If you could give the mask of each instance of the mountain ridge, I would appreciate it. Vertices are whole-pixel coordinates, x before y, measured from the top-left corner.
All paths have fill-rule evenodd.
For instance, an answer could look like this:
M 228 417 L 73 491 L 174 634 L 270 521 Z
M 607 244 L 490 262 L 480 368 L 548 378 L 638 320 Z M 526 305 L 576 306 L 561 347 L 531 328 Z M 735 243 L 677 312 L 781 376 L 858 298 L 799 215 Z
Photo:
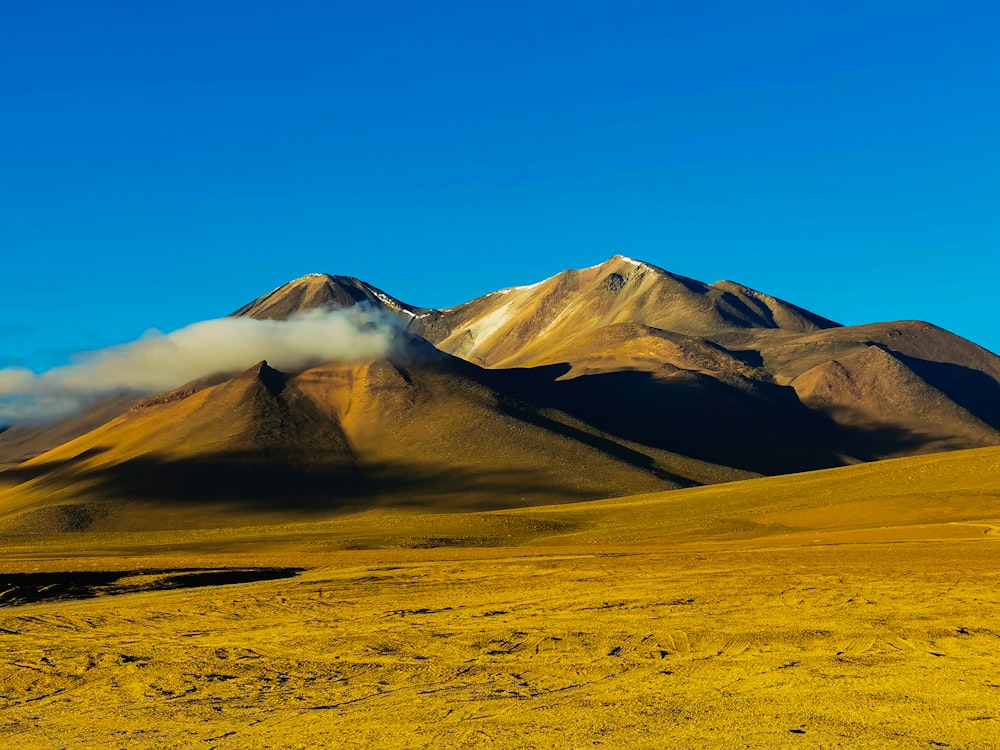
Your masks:
M 452 510 L 544 504 L 644 492 L 940 451 L 1000 445 L 1000 357 L 932 324 L 909 320 L 847 327 L 783 300 L 727 280 L 706 284 L 621 255 L 586 269 L 568 270 L 532 284 L 498 290 L 452 308 L 430 309 L 409 304 L 356 277 L 312 273 L 277 287 L 231 314 L 267 320 L 292 318 L 313 309 L 369 308 L 385 313 L 367 325 L 389 325 L 394 342 L 384 357 L 347 364 L 320 363 L 287 373 L 260 362 L 242 372 L 211 375 L 167 392 L 110 404 L 55 429 L 0 433 L 0 461 L 15 467 L 0 474 L 0 516 L 32 517 L 42 526 L 92 517 L 91 525 L 142 523 L 134 513 L 124 522 L 110 508 L 136 502 L 161 523 L 199 523 L 182 497 L 196 497 L 219 514 L 277 512 L 342 513 L 376 505 Z

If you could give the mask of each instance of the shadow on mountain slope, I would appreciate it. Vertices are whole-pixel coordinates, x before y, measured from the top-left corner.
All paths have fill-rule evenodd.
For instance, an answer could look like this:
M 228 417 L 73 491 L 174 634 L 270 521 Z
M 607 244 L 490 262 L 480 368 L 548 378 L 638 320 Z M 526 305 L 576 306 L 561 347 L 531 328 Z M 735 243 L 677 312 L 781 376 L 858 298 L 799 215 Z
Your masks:
M 484 510 L 593 499 L 616 494 L 614 487 L 569 486 L 537 471 L 520 468 L 479 468 L 384 462 L 363 465 L 325 462 L 286 464 L 253 452 L 171 460 L 150 456 L 132 459 L 116 465 L 81 469 L 70 474 L 60 471 L 66 464 L 32 467 L 24 479 L 42 479 L 46 490 L 63 485 L 86 489 L 74 490 L 76 503 L 94 497 L 97 504 L 129 499 L 191 509 L 214 503 L 232 506 L 234 511 L 327 515 L 361 511 L 383 506 L 459 511 Z M 38 469 L 49 468 L 50 475 L 38 477 Z M 93 517 L 104 515 L 95 508 Z
M 893 352 L 893 356 L 901 361 L 925 382 L 943 393 L 954 402 L 992 427 L 1000 431 L 1000 384 L 984 372 L 952 363 L 931 361 Z
M 696 486 L 700 483 L 659 467 L 652 457 L 607 438 L 572 426 L 548 417 L 527 405 L 512 399 L 502 399 L 498 405 L 502 412 L 513 416 L 522 421 L 530 423 L 597 449 L 624 462 L 643 469 L 660 479 L 674 483 L 680 488 Z
M 968 445 L 959 437 L 944 439 L 930 433 L 897 425 L 877 424 L 852 424 L 847 419 L 837 420 L 835 411 L 828 415 L 831 427 L 839 432 L 841 443 L 852 457 L 862 462 L 878 461 L 893 458 L 968 449 Z
M 106 452 L 109 448 L 102 446 L 88 449 L 72 457 L 43 463 L 17 464 L 0 470 L 0 487 L 7 486 L 14 486 L 47 475 L 51 478 L 56 478 L 78 464 Z
M 692 372 L 664 379 L 643 371 L 623 371 L 587 375 L 567 380 L 555 380 L 570 369 L 568 365 L 555 365 L 524 371 L 515 382 L 508 377 L 507 384 L 516 386 L 517 395 L 533 405 L 558 409 L 609 434 L 645 445 L 722 465 L 765 474 L 777 474 L 831 467 L 844 464 L 843 454 L 832 447 L 839 443 L 829 421 L 805 409 L 791 388 L 746 380 L 741 389 L 710 376 Z

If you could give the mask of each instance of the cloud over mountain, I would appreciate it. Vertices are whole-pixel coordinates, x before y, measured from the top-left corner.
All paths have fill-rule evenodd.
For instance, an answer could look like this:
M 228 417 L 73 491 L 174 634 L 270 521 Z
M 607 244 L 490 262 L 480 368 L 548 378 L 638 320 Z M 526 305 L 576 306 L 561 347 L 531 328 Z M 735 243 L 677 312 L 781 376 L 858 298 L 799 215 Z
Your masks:
M 389 351 L 395 328 L 394 320 L 380 311 L 362 306 L 349 309 L 303 311 L 286 320 L 258 320 L 246 317 L 235 317 L 199 322 L 166 334 L 153 330 L 136 341 L 80 355 L 74 363 L 37 374 L 25 368 L 13 367 L 0 370 L 0 423 L 42 422 L 70 415 L 100 395 L 117 391 L 153 393 L 177 387 L 186 382 L 217 373 L 237 372 L 265 359 L 279 369 L 293 371 L 318 362 L 347 362 L 377 358 Z

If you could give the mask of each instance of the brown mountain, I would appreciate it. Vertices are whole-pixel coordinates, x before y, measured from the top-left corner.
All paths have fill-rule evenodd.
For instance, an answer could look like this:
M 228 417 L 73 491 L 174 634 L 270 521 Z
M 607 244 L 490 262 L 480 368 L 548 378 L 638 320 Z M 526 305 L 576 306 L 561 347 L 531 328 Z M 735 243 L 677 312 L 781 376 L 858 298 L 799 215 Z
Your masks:
M 409 305 L 356 278 L 315 274 L 285 284 L 233 314 L 282 319 L 305 309 L 369 305 L 398 322 L 400 345 L 391 357 L 353 365 L 327 364 L 298 373 L 281 373 L 262 364 L 239 376 L 208 379 L 144 401 L 93 430 L 112 410 L 46 429 L 26 451 L 14 429 L 0 436 L 19 460 L 74 437 L 0 476 L 0 510 L 9 529 L 213 525 L 221 514 L 247 524 L 280 510 L 296 517 L 388 506 L 458 510 L 509 507 L 613 496 L 767 474 L 778 474 L 933 451 L 1000 445 L 1000 357 L 928 323 L 909 321 L 846 327 L 731 281 L 705 284 L 618 255 L 594 268 L 564 272 L 537 284 L 501 290 L 453 308 L 436 310 Z
M 490 368 L 567 366 L 559 380 L 579 380 L 554 398 L 560 407 L 627 438 L 750 470 L 777 473 L 859 460 L 1000 444 L 1000 360 L 990 352 L 928 323 L 909 321 L 845 327 L 785 301 L 727 280 L 708 285 L 620 255 L 599 265 L 561 273 L 535 284 L 501 290 L 449 309 L 433 310 L 411 306 L 365 284 L 345 277 L 307 277 L 273 292 L 270 303 L 292 311 L 301 284 L 329 290 L 311 301 L 335 306 L 364 300 L 398 316 L 409 332 L 422 336 L 442 350 Z M 246 313 L 260 315 L 259 305 Z M 864 370 L 860 380 L 850 372 Z
M 720 341 L 742 355 L 757 357 L 761 366 L 773 373 L 777 383 L 792 385 L 803 403 L 832 420 L 854 445 L 854 454 L 865 459 L 879 458 L 1000 444 L 1000 357 L 938 327 L 919 321 L 898 321 L 825 330 L 803 335 L 787 335 L 782 333 L 746 332 L 720 337 Z
M 908 445 L 926 452 L 996 444 L 998 439 L 997 430 L 917 375 L 898 354 L 873 344 L 834 360 L 830 360 L 809 369 L 791 382 L 800 400 L 809 408 L 827 415 L 839 425 L 856 434 L 855 440 L 874 458 L 886 453 L 905 452 Z M 895 445 L 897 450 L 886 450 L 889 445 Z
M 417 319 L 410 330 L 432 341 L 441 349 L 489 367 L 531 366 L 552 361 L 551 351 L 582 334 L 616 324 L 631 323 L 707 340 L 727 331 L 763 328 L 807 332 L 833 327 L 837 324 L 777 299 L 725 281 L 711 286 L 620 255 L 588 269 L 566 271 L 536 284 L 501 290 L 456 307 Z
M 703 462 L 612 436 L 568 414 L 521 400 L 536 380 L 551 380 L 551 373 L 490 372 L 415 342 L 390 358 L 354 365 L 323 365 L 298 374 L 281 373 L 261 363 L 237 377 L 207 386 L 197 384 L 137 403 L 126 414 L 7 473 L 21 482 L 0 497 L 6 530 L 96 529 L 247 524 L 281 513 L 290 518 L 306 518 L 384 506 L 462 510 L 502 508 L 590 499 L 749 477 L 750 473 Z

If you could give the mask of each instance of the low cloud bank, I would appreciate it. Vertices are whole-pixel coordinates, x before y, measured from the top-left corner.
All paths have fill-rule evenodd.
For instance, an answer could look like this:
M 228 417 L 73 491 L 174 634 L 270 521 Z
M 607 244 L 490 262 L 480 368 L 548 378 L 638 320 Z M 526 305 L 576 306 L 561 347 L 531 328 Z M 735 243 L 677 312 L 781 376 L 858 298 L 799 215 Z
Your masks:
M 21 367 L 0 369 L 0 425 L 42 423 L 69 416 L 106 394 L 123 391 L 152 394 L 170 390 L 192 380 L 217 373 L 239 372 L 264 359 L 277 369 L 294 371 L 318 362 L 348 362 L 376 358 L 388 353 L 396 329 L 394 322 L 376 310 L 357 308 L 308 311 L 288 320 L 258 320 L 244 317 L 217 319 L 196 323 L 168 334 L 152 331 L 133 342 L 79 355 L 73 363 L 38 374 Z

